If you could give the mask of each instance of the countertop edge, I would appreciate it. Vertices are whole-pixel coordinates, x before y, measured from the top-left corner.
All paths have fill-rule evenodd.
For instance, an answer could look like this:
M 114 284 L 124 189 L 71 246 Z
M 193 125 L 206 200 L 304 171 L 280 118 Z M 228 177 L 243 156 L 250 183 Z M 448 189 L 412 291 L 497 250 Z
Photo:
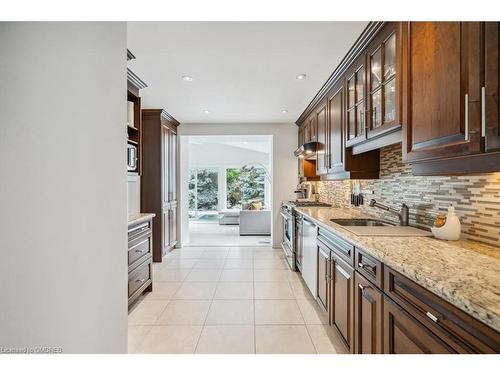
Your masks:
M 156 214 L 152 213 L 141 213 L 136 216 L 129 218 L 128 219 L 128 226 L 134 225 L 148 220 L 156 216 Z

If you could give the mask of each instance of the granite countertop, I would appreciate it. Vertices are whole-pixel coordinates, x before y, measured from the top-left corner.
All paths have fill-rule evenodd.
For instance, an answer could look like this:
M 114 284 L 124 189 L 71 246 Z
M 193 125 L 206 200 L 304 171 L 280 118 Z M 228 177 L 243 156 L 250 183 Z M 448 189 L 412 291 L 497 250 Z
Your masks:
M 314 221 L 319 225 L 334 232 L 395 270 L 441 297 L 445 300 L 496 330 L 500 332 L 500 248 L 468 240 L 452 241 L 446 241 L 428 237 L 358 236 L 348 231 L 337 224 L 329 220 L 333 218 L 365 218 L 370 216 L 354 209 L 340 208 L 296 207 L 296 210 Z
M 133 215 L 128 218 L 128 224 L 129 226 L 132 225 L 140 223 L 140 222 L 148 220 L 156 216 L 154 213 L 139 213 L 134 215 Z

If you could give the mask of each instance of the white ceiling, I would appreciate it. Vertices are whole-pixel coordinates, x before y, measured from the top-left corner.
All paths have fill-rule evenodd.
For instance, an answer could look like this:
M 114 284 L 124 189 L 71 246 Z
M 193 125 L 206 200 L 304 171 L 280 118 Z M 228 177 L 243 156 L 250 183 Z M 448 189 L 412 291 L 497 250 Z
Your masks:
M 149 85 L 141 91 L 144 108 L 164 108 L 182 123 L 231 123 L 294 122 L 327 79 L 367 24 L 366 22 L 128 22 L 128 48 L 136 55 L 136 60 L 129 61 L 129 67 Z M 194 77 L 191 83 L 181 79 L 182 74 Z M 307 74 L 307 79 L 301 81 L 294 78 L 301 73 Z M 288 113 L 282 113 L 281 109 L 287 109 Z M 203 112 L 209 110 L 209 115 Z
M 216 150 L 218 145 L 226 145 L 234 147 L 246 149 L 263 153 L 270 154 L 271 150 L 272 136 L 266 135 L 247 135 L 243 136 L 233 135 L 219 135 L 215 136 L 189 136 L 188 138 L 189 144 L 197 145 L 202 144 L 209 144 L 214 145 L 214 150 Z

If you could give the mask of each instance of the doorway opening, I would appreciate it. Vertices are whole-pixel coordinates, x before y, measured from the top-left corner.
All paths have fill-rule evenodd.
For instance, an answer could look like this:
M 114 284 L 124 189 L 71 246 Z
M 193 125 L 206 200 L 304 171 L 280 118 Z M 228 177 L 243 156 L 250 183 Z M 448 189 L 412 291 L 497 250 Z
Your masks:
M 183 246 L 267 246 L 271 245 L 272 201 L 272 135 L 231 136 L 209 136 L 181 136 L 181 164 L 180 168 L 181 202 L 181 237 Z

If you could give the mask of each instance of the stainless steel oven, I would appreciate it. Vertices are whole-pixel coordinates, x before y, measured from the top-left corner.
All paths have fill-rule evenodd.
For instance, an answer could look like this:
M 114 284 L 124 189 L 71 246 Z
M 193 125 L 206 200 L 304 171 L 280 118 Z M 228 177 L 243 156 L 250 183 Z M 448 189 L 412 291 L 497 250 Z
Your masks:
M 282 241 L 281 245 L 285 255 L 288 264 L 291 270 L 296 270 L 295 245 L 295 221 L 293 213 L 293 209 L 289 206 L 283 204 L 281 207 L 280 213 L 282 217 L 283 233 Z

